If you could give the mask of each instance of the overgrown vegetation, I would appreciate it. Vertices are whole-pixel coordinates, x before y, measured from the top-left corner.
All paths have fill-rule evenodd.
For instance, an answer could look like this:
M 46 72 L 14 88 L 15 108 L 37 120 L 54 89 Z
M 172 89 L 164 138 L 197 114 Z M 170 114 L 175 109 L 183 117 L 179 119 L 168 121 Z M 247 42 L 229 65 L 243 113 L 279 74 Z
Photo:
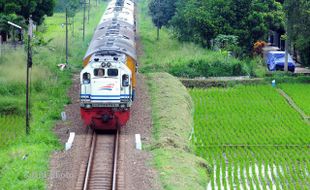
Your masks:
M 31 15 L 36 24 L 40 24 L 44 21 L 45 15 L 50 16 L 54 15 L 53 14 L 53 10 L 55 5 L 55 1 L 53 0 L 43 0 L 39 1 L 35 0 L 22 1 L 16 0 L 0 0 L 0 29 L 1 33 L 3 31 L 8 32 L 10 28 L 8 24 L 7 25 L 7 21 L 10 21 L 22 26 L 25 27 L 30 16 Z
M 268 30 L 272 30 L 276 31 L 283 30 L 283 23 L 284 15 L 281 4 L 273 0 L 271 1 L 264 1 L 263 3 L 259 0 L 237 0 L 239 1 L 233 0 L 223 1 L 215 0 L 203 2 L 195 0 L 187 1 L 179 0 L 177 6 L 176 16 L 172 19 L 171 23 L 178 38 L 182 40 L 191 41 L 202 44 L 204 46 L 211 46 L 211 40 L 220 34 L 233 35 L 237 36 L 240 47 L 243 47 L 240 50 L 248 53 L 251 52 L 253 44 L 258 40 L 267 39 Z
M 284 20 L 284 14 L 282 5 L 274 0 L 262 2 L 258 0 L 237 0 L 220 1 L 218 0 L 207 1 L 187 0 L 180 0 L 176 1 L 168 0 L 162 2 L 159 0 L 152 0 L 150 3 L 150 10 L 154 23 L 156 26 L 160 23 L 173 29 L 173 32 L 178 39 L 182 41 L 188 41 L 197 43 L 205 47 L 209 47 L 213 46 L 212 40 L 213 40 L 219 35 L 232 35 L 237 36 L 240 48 L 233 48 L 239 56 L 243 52 L 249 55 L 251 52 L 253 44 L 258 40 L 267 39 L 268 31 L 271 30 L 281 32 L 283 32 Z M 169 14 L 162 14 L 167 12 Z
M 146 72 L 163 71 L 168 72 L 176 76 L 193 78 L 194 77 L 227 76 L 238 76 L 242 75 L 253 76 L 261 76 L 265 74 L 263 62 L 260 58 L 252 60 L 242 60 L 242 61 L 231 56 L 228 51 L 214 51 L 206 49 L 192 43 L 183 43 L 172 38 L 168 28 L 162 28 L 160 40 L 156 40 L 156 30 L 151 21 L 151 19 L 148 13 L 147 1 L 142 1 L 140 7 L 140 18 L 139 22 L 140 26 L 140 35 L 143 47 L 145 53 L 140 60 L 143 64 L 139 71 Z
M 288 21 L 287 23 L 288 27 L 288 34 L 290 42 L 292 42 L 291 44 L 300 54 L 302 63 L 309 66 L 310 64 L 310 32 L 309 28 L 310 24 L 310 4 L 308 0 L 286 0 L 284 6 L 285 4 L 286 13 Z
M 306 65 L 310 65 L 309 27 L 310 19 L 310 6 L 308 0 L 285 0 L 271 0 L 267 1 L 253 0 L 226 0 L 228 1 L 216 0 L 203 1 L 195 0 L 149 0 L 149 7 L 154 25 L 157 26 L 158 30 L 164 26 L 169 27 L 173 33 L 175 37 L 181 41 L 193 42 L 209 48 L 214 48 L 214 40 L 220 36 L 236 36 L 239 44 L 229 43 L 230 49 L 237 57 L 245 57 L 253 55 L 253 45 L 258 41 L 268 41 L 268 36 L 270 31 L 274 31 L 283 36 L 287 31 L 289 38 L 288 43 L 292 41 L 290 49 L 294 49 L 294 56 L 300 55 L 302 64 Z
M 310 140 L 308 135 L 310 131 L 309 126 L 275 89 L 270 86 L 262 85 L 256 86 L 238 86 L 231 88 L 194 89 L 189 91 L 195 103 L 194 123 L 195 129 L 193 141 L 196 147 L 196 151 L 212 165 L 212 171 L 211 180 L 207 189 L 223 189 L 225 188 L 230 189 L 234 188 L 241 189 L 264 189 L 268 188 L 285 189 L 300 189 L 307 188 L 307 180 L 304 176 L 308 176 L 309 164 L 309 159 L 308 148 Z
M 92 7 L 91 18 L 86 31 L 86 38 L 85 42 L 82 41 L 81 32 L 77 30 L 74 33 L 74 38 L 70 35 L 69 46 L 70 53 L 69 58 L 70 69 L 64 71 L 60 71 L 57 65 L 65 62 L 65 30 L 62 26 L 65 20 L 64 13 L 57 13 L 52 17 L 46 19 L 44 25 L 39 26 L 39 32 L 35 37 L 44 36 L 43 40 L 47 42 L 51 39 L 53 40 L 45 45 L 39 45 L 34 48 L 33 59 L 31 95 L 31 135 L 25 136 L 24 110 L 25 94 L 25 72 L 26 58 L 23 48 L 18 48 L 15 50 L 5 50 L 5 57 L 1 57 L 0 72 L 0 114 L 1 112 L 0 121 L 0 189 L 46 189 L 46 180 L 49 174 L 48 169 L 50 152 L 54 150 L 61 149 L 60 143 L 52 130 L 56 121 L 60 118 L 60 114 L 65 104 L 69 103 L 67 96 L 67 90 L 71 83 L 72 71 L 81 68 L 81 64 L 82 57 L 86 51 L 88 43 L 92 37 L 93 29 L 97 24 L 105 7 L 102 3 L 99 7 Z M 76 15 L 75 24 L 76 28 L 81 27 L 82 19 L 82 13 L 80 12 Z

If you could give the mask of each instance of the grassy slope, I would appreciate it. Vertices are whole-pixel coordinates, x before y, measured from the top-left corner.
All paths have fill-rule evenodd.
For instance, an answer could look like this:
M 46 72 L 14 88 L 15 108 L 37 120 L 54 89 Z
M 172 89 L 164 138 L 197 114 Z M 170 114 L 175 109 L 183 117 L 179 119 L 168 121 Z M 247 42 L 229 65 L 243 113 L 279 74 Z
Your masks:
M 181 84 L 179 80 L 172 76 L 166 73 L 153 73 L 151 74 L 147 74 L 148 83 L 152 102 L 152 110 L 154 137 L 153 144 L 149 148 L 154 155 L 154 160 L 157 170 L 161 172 L 159 174 L 164 189 L 186 190 L 191 189 L 205 189 L 208 178 L 207 173 L 207 166 L 205 161 L 195 156 L 190 150 L 190 135 L 193 123 L 192 116 L 193 107 L 191 99 L 185 87 Z
M 31 135 L 26 137 L 24 133 L 23 110 L 20 111 L 19 116 L 8 116 L 2 115 L 0 121 L 0 129 L 2 145 L 0 152 L 0 189 L 45 189 L 48 172 L 49 158 L 51 151 L 62 148 L 52 130 L 55 122 L 60 117 L 60 113 L 64 105 L 69 102 L 68 98 L 64 98 L 71 83 L 71 71 L 60 72 L 56 66 L 58 63 L 64 63 L 65 56 L 64 51 L 65 44 L 64 35 L 64 29 L 60 27 L 65 19 L 64 14 L 57 13 L 52 17 L 46 19 L 47 32 L 44 34 L 46 39 L 53 38 L 53 41 L 47 47 L 41 47 L 35 48 L 33 72 L 32 94 L 31 98 L 32 106 Z M 8 76 L 17 70 L 20 74 L 10 76 L 10 78 L 6 77 L 0 78 L 1 86 L 1 96 L 10 97 L 14 96 L 17 99 L 24 100 L 24 82 L 23 69 L 18 70 L 14 69 L 19 64 L 24 65 L 25 61 L 25 57 L 22 50 L 17 50 L 21 52 L 12 52 L 7 54 L 19 59 L 6 59 L 8 65 L 0 64 L 0 70 L 3 72 L 3 68 L 8 70 L 0 75 L 5 77 L 5 73 L 9 73 Z M 96 11 L 91 11 L 91 17 L 86 34 L 86 40 L 82 43 L 81 36 L 81 32 L 76 29 L 75 38 L 70 38 L 70 64 L 76 69 L 81 68 L 81 61 L 93 32 L 94 28 L 97 24 L 105 7 L 102 3 L 101 6 L 96 8 Z M 75 24 L 76 28 L 81 28 L 82 13 L 78 13 L 75 19 Z M 4 142 L 3 136 L 12 137 L 10 142 Z M 25 106 L 22 102 L 19 106 Z M 16 100 L 9 100 L 13 102 Z
M 159 173 L 163 189 L 187 190 L 190 189 L 205 189 L 206 183 L 208 179 L 207 172 L 207 166 L 203 159 L 198 158 L 192 153 L 189 140 L 192 129 L 192 104 L 191 99 L 185 87 L 174 77 L 166 73 L 148 73 L 147 77 L 152 103 L 153 133 L 154 138 L 152 144 L 147 148 L 154 154 L 154 164 Z M 178 60 L 187 57 L 193 57 L 204 54 L 206 51 L 193 44 L 181 44 L 175 40 L 170 39 L 169 35 L 167 30 L 163 29 L 160 34 L 161 40 L 156 42 L 156 30 L 153 26 L 147 13 L 147 5 L 148 1 L 139 1 L 139 29 L 141 41 L 143 47 L 144 53 L 140 60 L 141 65 L 140 69 L 146 73 L 153 71 L 164 71 L 168 67 L 172 60 Z M 158 66 L 161 68 L 156 68 Z

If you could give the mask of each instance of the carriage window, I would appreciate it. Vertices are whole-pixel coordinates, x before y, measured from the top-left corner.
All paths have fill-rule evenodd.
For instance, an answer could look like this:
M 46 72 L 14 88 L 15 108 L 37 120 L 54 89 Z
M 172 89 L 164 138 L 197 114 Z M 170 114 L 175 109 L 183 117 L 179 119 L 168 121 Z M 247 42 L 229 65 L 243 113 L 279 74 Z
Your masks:
M 83 76 L 83 84 L 89 84 L 90 82 L 90 73 L 84 73 Z
M 94 69 L 94 75 L 98 77 L 103 77 L 105 73 L 104 70 L 105 69 Z
M 108 69 L 108 76 L 112 76 L 113 77 L 118 76 L 118 69 Z

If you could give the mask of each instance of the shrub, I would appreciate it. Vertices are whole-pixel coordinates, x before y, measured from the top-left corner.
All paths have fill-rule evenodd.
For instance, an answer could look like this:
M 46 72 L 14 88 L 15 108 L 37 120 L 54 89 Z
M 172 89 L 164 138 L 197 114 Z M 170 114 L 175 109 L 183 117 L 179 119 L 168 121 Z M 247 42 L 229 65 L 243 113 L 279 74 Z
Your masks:
M 181 77 L 191 77 L 189 78 L 198 77 L 206 77 L 229 76 L 237 76 L 244 75 L 248 74 L 246 64 L 243 62 L 233 58 L 227 58 L 227 59 L 219 57 L 217 58 L 212 57 L 214 58 L 205 57 L 207 58 L 193 59 L 186 61 L 182 61 L 181 63 L 177 64 L 172 64 L 172 67 L 169 68 L 168 72 L 176 76 Z
M 25 112 L 24 99 L 12 97 L 1 97 L 0 102 L 0 115 L 23 115 Z

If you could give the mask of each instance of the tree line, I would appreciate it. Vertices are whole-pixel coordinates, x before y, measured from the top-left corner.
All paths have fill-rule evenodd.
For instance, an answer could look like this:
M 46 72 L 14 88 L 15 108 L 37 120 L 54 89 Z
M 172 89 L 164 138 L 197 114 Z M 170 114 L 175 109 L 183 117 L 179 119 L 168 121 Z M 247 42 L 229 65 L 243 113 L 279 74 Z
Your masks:
M 0 30 L 1 34 L 5 33 L 9 33 L 11 27 L 6 23 L 9 21 L 13 22 L 23 27 L 23 28 L 27 28 L 28 20 L 31 14 L 33 22 L 37 25 L 42 24 L 45 16 L 52 16 L 54 12 L 54 8 L 56 7 L 58 11 L 64 11 L 67 7 L 69 17 L 73 17 L 76 11 L 80 5 L 80 0 L 27 0 L 23 1 L 19 0 L 0 0 Z
M 240 55 L 251 55 L 254 43 L 261 40 L 267 41 L 270 30 L 284 35 L 287 27 L 288 38 L 291 46 L 295 48 L 300 53 L 302 61 L 305 65 L 310 65 L 310 4 L 309 0 L 149 0 L 149 10 L 153 23 L 157 27 L 159 36 L 159 29 L 164 26 L 170 28 L 174 36 L 181 41 L 188 41 L 200 44 L 204 47 L 209 48 L 217 41 L 222 40 L 224 36 L 237 40 L 235 44 L 230 44 L 230 49 Z

